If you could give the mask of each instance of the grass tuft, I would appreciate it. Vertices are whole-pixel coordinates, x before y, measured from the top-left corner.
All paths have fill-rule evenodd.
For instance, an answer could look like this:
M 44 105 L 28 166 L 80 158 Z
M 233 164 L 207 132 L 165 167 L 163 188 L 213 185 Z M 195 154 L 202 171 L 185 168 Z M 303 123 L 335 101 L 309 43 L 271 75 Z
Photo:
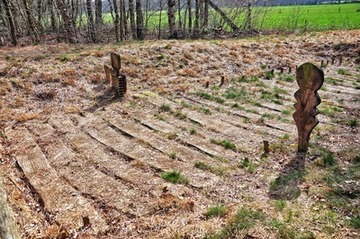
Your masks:
M 209 207 L 206 212 L 205 214 L 206 218 L 218 217 L 222 217 L 226 215 L 227 211 L 226 207 L 222 205 L 214 205 L 216 206 Z
M 176 184 L 188 184 L 189 182 L 190 181 L 179 172 L 177 171 L 166 171 L 160 174 L 161 178 L 169 182 Z

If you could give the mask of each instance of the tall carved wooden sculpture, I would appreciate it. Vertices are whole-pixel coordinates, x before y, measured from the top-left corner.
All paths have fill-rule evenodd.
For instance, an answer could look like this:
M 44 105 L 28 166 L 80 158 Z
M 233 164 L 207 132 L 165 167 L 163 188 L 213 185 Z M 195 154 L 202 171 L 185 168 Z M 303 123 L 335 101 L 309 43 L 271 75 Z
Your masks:
M 121 60 L 120 55 L 115 53 L 111 53 L 110 59 L 111 61 L 111 69 L 109 66 L 105 65 L 104 66 L 106 77 L 109 82 L 111 81 L 112 86 L 112 90 L 115 91 L 115 95 L 118 97 L 123 97 L 125 94 L 127 90 L 127 85 L 126 76 L 122 73 L 120 72 L 121 66 Z
M 324 75 L 323 71 L 314 65 L 310 63 L 305 63 L 298 68 L 296 72 L 296 79 L 300 89 L 293 95 L 297 101 L 295 105 L 296 112 L 293 115 L 297 128 L 298 132 L 298 152 L 302 153 L 306 153 L 308 150 L 308 145 L 311 132 L 314 128 L 319 122 L 316 118 L 318 111 L 316 108 L 321 102 L 321 100 L 317 92 L 323 84 L 324 80 Z

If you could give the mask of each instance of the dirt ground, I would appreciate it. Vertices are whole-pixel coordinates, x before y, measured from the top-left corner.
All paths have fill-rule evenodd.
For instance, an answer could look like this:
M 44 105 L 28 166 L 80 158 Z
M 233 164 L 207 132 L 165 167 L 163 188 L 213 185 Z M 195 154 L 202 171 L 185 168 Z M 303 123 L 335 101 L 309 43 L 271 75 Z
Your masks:
M 360 215 L 360 136 L 359 131 L 360 109 L 360 30 L 300 34 L 287 36 L 267 36 L 245 39 L 194 41 L 153 41 L 129 43 L 118 45 L 71 45 L 63 44 L 0 48 L 0 174 L 21 238 L 358 238 Z M 319 93 L 322 100 L 317 118 L 321 121 L 312 134 L 309 152 L 305 158 L 296 157 L 297 133 L 292 117 L 295 100 L 293 95 L 298 88 L 295 79 L 295 68 L 306 62 L 322 65 L 326 80 Z M 103 64 L 109 64 L 110 52 L 120 53 L 122 60 L 122 71 L 128 78 L 128 91 L 124 99 L 115 99 L 108 91 L 110 84 L 105 79 Z M 182 176 L 176 184 L 166 180 L 170 173 Z M 263 141 L 270 143 L 270 153 L 264 154 Z

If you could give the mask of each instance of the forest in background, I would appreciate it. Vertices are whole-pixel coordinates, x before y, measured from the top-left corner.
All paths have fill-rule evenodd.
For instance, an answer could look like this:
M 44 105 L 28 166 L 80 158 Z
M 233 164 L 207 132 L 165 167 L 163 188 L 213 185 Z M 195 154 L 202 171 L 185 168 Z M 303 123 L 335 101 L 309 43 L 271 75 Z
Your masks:
M 126 0 L 38 0 L 34 1 L 24 0 L 0 0 L 0 45 L 24 45 L 48 42 L 87 43 L 120 42 L 132 40 L 157 39 L 212 38 L 234 36 L 246 36 L 275 31 L 274 30 L 283 32 L 299 30 L 353 29 L 358 27 L 355 22 L 360 16 L 360 9 L 359 4 L 323 5 L 318 9 L 303 9 L 298 6 L 289 7 L 284 9 L 272 6 L 280 4 L 288 4 L 288 1 L 257 0 L 238 0 L 234 1 L 220 0 Z M 318 14 L 323 11 L 331 17 L 327 21 L 319 22 Z M 304 4 L 324 2 L 319 0 L 313 1 L 296 1 Z M 348 3 L 353 1 L 329 1 L 327 2 Z M 325 6 L 332 6 L 331 10 Z

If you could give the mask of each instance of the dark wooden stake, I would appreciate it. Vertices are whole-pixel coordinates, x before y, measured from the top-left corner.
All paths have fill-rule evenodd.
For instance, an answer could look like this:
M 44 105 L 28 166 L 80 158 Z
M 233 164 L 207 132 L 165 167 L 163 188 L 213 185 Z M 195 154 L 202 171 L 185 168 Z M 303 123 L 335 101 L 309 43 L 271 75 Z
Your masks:
M 298 68 L 296 72 L 296 77 L 297 83 L 300 88 L 294 95 L 294 96 L 297 101 L 294 106 L 296 110 L 293 116 L 295 122 L 297 127 L 298 133 L 298 152 L 302 153 L 306 153 L 308 150 L 308 145 L 311 133 L 314 128 L 319 122 L 316 118 L 318 111 L 316 108 L 321 102 L 321 100 L 317 92 L 323 84 L 324 80 L 324 75 L 323 71 L 314 65 L 310 63 L 305 63 Z
M 225 81 L 225 78 L 223 74 L 221 77 L 221 81 L 219 85 L 219 87 L 222 87 Z
M 264 147 L 264 154 L 267 155 L 270 153 L 269 142 L 270 141 L 265 140 L 263 141 Z

